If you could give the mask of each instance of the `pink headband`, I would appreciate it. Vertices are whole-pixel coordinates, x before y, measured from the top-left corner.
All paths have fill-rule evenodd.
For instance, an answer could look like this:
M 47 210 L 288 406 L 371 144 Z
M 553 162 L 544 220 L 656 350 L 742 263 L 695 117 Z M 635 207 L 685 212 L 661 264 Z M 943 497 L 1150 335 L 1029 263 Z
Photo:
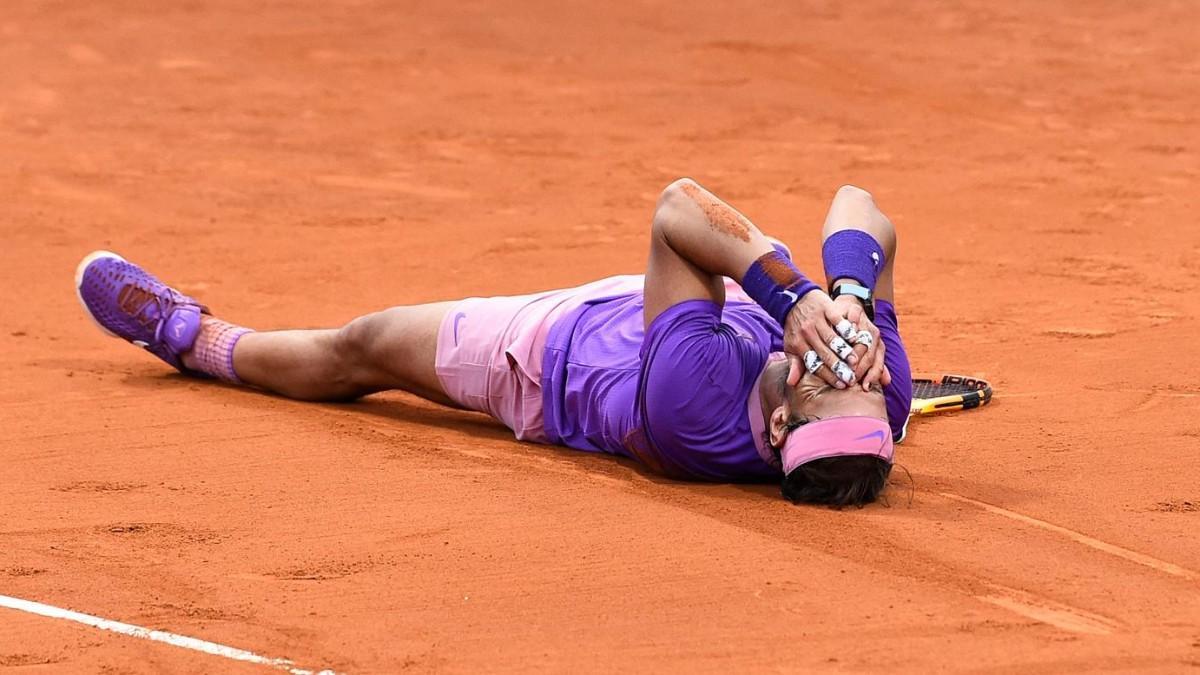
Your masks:
M 876 456 L 890 463 L 893 459 L 894 447 L 890 427 L 886 421 L 879 418 L 863 416 L 846 416 L 813 421 L 790 431 L 784 442 L 781 452 L 784 474 L 788 475 L 798 466 L 817 459 L 837 456 L 860 455 Z

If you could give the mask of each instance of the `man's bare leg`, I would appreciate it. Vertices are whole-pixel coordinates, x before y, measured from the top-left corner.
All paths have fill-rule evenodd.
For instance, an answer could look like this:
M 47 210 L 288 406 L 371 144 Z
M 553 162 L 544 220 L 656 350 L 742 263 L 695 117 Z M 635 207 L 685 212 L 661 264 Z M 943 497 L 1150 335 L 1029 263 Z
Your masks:
M 378 391 L 401 389 L 438 403 L 455 406 L 446 395 L 435 372 L 435 361 L 438 330 L 453 301 L 392 308 L 355 319 L 340 329 L 294 330 L 247 333 L 239 339 L 233 353 L 233 367 L 242 382 L 295 399 L 315 401 L 347 400 Z M 195 354 L 189 352 L 182 355 L 184 366 L 197 367 Z

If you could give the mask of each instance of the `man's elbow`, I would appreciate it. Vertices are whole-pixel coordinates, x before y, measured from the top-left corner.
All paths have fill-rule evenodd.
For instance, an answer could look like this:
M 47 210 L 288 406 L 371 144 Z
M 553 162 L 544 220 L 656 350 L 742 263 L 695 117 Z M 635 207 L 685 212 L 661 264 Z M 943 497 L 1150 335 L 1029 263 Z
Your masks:
M 861 201 L 873 204 L 874 202 L 873 195 L 867 190 L 857 186 L 849 184 L 843 184 L 837 191 L 834 199 L 841 200 Z
M 691 178 L 684 177 L 675 180 L 666 186 L 659 195 L 656 210 L 660 210 L 680 207 L 685 202 L 690 203 L 693 199 L 692 195 L 702 188 Z
M 864 189 L 856 186 L 847 184 L 840 187 L 835 196 L 835 202 L 852 213 L 861 214 L 865 228 L 880 244 L 890 257 L 895 250 L 897 237 L 895 228 L 891 220 L 880 210 L 871 193 Z
M 671 229 L 679 226 L 682 214 L 690 213 L 687 206 L 693 202 L 689 192 L 693 192 L 700 187 L 694 180 L 685 177 L 677 179 L 665 187 L 659 195 L 652 221 L 652 229 L 656 236 L 668 236 Z

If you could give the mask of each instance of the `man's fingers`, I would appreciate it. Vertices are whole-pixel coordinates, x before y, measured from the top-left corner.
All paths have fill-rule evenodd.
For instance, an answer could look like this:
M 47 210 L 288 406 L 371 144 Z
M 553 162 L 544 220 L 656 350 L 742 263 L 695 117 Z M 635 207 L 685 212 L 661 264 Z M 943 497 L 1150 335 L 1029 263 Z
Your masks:
M 868 349 L 867 345 L 857 344 L 853 348 L 853 354 L 855 359 L 852 364 L 855 370 L 855 376 L 861 381 L 869 370 L 872 362 L 866 358 Z
M 835 325 L 835 330 L 841 338 L 848 341 L 852 341 L 857 331 L 856 327 L 853 321 L 848 318 L 841 318 Z
M 839 384 L 847 386 L 851 385 L 856 381 L 853 369 L 841 360 L 833 362 L 832 371 L 839 381 Z
M 873 383 L 878 382 L 881 384 L 886 384 L 882 379 L 885 369 L 885 353 L 886 349 L 881 341 L 873 347 L 875 351 L 874 360 L 870 369 L 862 381 L 864 390 L 868 390 Z
M 851 344 L 840 336 L 836 335 L 830 339 L 829 344 L 830 349 L 842 360 L 852 366 L 857 362 L 857 358 L 854 353 L 854 349 Z
M 838 388 L 843 388 L 856 382 L 853 372 L 831 348 L 830 345 L 837 336 L 830 324 L 816 323 L 808 335 L 810 345 L 810 349 L 814 350 L 826 367 L 817 373 L 824 381 Z M 815 336 L 816 345 L 812 343 Z
M 861 382 L 879 358 L 876 347 L 880 340 L 878 330 L 869 319 L 864 316 L 859 320 L 859 328 L 851 342 L 855 344 L 855 351 L 861 355 L 855 372 Z
M 834 386 L 841 388 L 851 385 L 856 381 L 853 370 L 844 361 L 842 354 L 838 353 L 837 349 L 844 341 L 836 333 L 831 323 L 816 323 L 815 327 L 825 349 L 818 352 L 825 364 L 833 374 L 835 379 Z M 844 345 L 849 351 L 849 344 Z
M 805 365 L 808 372 L 818 376 L 826 383 L 837 388 L 845 388 L 846 384 L 837 378 L 832 369 L 834 363 L 839 362 L 838 358 L 828 347 L 817 328 L 810 324 L 801 330 L 808 347 L 808 351 L 814 352 L 816 357 L 819 361 L 819 365 L 814 368 L 814 361 L 810 359 Z M 826 325 L 826 329 L 832 334 L 832 330 Z
M 788 353 L 787 356 L 789 363 L 789 369 L 787 379 L 787 384 L 794 387 L 799 383 L 804 371 L 800 358 L 794 354 Z

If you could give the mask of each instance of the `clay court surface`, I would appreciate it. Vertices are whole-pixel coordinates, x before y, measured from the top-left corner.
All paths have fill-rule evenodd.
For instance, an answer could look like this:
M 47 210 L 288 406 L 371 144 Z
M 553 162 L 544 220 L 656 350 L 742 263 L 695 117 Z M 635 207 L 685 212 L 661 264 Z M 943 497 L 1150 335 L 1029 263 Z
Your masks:
M 1200 361 L 1194 356 L 1200 271 L 1197 3 L 1043 3 L 1037 2 L 700 4 L 287 2 L 4 2 L 0 15 L 0 593 L 350 673 L 409 671 L 966 671 L 1185 670 L 1200 667 Z M 699 485 L 660 479 L 625 461 L 515 442 L 497 423 L 392 393 L 345 405 L 302 404 L 187 378 L 95 330 L 76 303 L 73 267 L 92 248 L 112 248 L 201 298 L 223 317 L 259 328 L 330 326 L 387 305 L 560 287 L 643 268 L 649 216 L 659 189 L 684 174 L 696 178 L 794 248 L 801 268 L 819 271 L 819 224 L 838 185 L 868 187 L 899 228 L 898 307 L 915 370 L 983 375 L 997 387 L 991 407 L 913 424 L 892 477 L 885 504 L 841 512 L 785 504 L 775 486 Z M 0 607 L 0 671 L 146 673 L 264 669 Z

